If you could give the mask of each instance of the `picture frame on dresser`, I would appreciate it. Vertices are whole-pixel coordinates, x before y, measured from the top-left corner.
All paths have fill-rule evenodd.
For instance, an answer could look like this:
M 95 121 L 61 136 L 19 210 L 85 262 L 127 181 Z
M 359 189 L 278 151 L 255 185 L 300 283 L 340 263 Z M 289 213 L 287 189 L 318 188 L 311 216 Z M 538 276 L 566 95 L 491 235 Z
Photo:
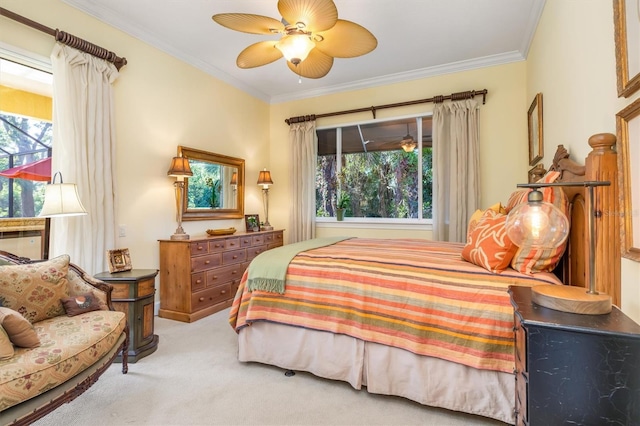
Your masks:
M 260 222 L 259 215 L 257 214 L 247 214 L 249 215 L 245 215 L 245 226 L 246 232 L 255 232 L 260 230 Z
M 623 212 L 621 223 L 621 253 L 623 257 L 640 262 L 640 169 L 631 166 L 640 164 L 640 98 L 616 114 L 617 130 L 617 146 L 619 166 L 619 186 L 621 207 Z
M 613 0 L 614 16 L 614 32 L 618 97 L 628 97 L 640 89 L 640 3 L 636 0 Z
M 532 166 L 536 165 L 544 156 L 543 149 L 543 120 L 542 97 L 542 93 L 537 93 L 530 106 L 528 112 L 528 136 L 529 158 L 529 165 Z

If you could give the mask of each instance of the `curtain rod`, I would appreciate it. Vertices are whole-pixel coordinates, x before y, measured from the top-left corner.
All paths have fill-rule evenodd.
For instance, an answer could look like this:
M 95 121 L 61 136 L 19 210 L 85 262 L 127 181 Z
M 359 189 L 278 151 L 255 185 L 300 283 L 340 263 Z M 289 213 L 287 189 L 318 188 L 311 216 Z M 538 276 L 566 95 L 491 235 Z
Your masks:
M 312 121 L 318 118 L 349 114 L 363 112 L 371 111 L 375 120 L 376 116 L 376 110 L 399 107 L 431 102 L 436 103 L 440 103 L 446 100 L 459 100 L 470 99 L 476 96 L 482 95 L 483 99 L 482 103 L 485 104 L 486 102 L 487 89 L 477 91 L 475 90 L 455 93 L 448 95 L 440 95 L 430 98 L 404 102 L 354 109 L 320 114 L 315 114 L 295 117 L 291 117 L 285 120 L 286 124 L 290 125 L 290 124 L 308 121 Z
M 113 63 L 119 71 L 122 66 L 127 64 L 126 58 L 122 57 L 118 57 L 115 53 L 75 36 L 57 29 L 53 29 L 24 17 L 8 10 L 0 7 L 0 15 L 8 18 L 52 36 L 58 41 L 64 44 Z

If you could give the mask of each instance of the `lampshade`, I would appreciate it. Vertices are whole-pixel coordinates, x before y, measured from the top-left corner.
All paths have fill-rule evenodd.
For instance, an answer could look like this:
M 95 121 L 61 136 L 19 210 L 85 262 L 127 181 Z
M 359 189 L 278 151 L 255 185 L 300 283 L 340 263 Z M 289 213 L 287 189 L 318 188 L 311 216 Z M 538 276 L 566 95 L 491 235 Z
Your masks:
M 263 188 L 267 189 L 268 185 L 272 185 L 273 183 L 271 176 L 269 171 L 266 168 L 262 171 L 260 171 L 257 183 L 259 185 L 263 185 Z
M 193 175 L 193 172 L 191 171 L 188 159 L 185 157 L 173 157 L 170 168 L 167 173 L 168 176 L 176 177 L 191 176 Z
M 80 200 L 76 185 L 72 183 L 61 183 L 57 184 L 53 183 L 45 186 L 44 204 L 38 217 L 54 217 L 69 216 L 86 215 L 87 213 Z
M 547 249 L 557 247 L 564 243 L 569 233 L 569 222 L 566 216 L 556 207 L 549 203 L 543 202 L 543 195 L 538 189 L 534 189 L 528 195 L 528 202 L 520 204 L 511 210 L 507 218 L 506 225 L 507 234 L 513 243 L 520 247 L 527 247 Z
M 230 183 L 232 185 L 237 185 L 237 172 L 234 172 L 232 175 Z
M 405 152 L 412 152 L 415 148 L 417 145 L 415 141 L 409 132 L 409 124 L 407 124 L 407 135 L 404 136 L 400 144 L 400 145 Z
M 287 60 L 296 65 L 305 60 L 310 52 L 315 46 L 315 45 L 306 34 L 292 34 L 283 36 L 279 42 L 275 45 L 282 53 Z

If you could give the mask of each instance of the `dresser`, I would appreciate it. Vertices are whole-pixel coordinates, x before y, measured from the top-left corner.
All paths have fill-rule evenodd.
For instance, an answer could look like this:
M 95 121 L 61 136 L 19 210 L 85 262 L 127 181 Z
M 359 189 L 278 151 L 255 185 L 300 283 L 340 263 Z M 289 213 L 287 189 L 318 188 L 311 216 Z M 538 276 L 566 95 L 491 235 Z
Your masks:
M 265 251 L 283 245 L 283 230 L 271 230 L 236 234 L 227 236 L 221 236 L 194 238 L 187 240 L 160 240 L 160 302 L 159 317 L 188 322 L 192 322 L 231 306 L 234 297 L 244 272 L 253 258 Z
M 515 354 L 516 358 L 516 425 L 560 425 L 564 424 L 587 425 L 640 425 L 640 326 L 614 306 L 611 313 L 603 315 L 586 315 L 566 313 L 539 306 L 532 302 L 530 288 L 511 286 L 509 291 L 514 309 Z
M 154 334 L 154 309 L 155 279 L 158 273 L 157 269 L 134 269 L 129 271 L 113 273 L 105 272 L 99 273 L 94 277 L 113 285 L 112 298 L 114 308 L 127 314 L 127 319 L 130 330 L 129 335 L 128 362 L 134 363 L 138 360 L 156 351 L 160 337 Z M 121 362 L 121 355 L 117 356 L 116 362 Z

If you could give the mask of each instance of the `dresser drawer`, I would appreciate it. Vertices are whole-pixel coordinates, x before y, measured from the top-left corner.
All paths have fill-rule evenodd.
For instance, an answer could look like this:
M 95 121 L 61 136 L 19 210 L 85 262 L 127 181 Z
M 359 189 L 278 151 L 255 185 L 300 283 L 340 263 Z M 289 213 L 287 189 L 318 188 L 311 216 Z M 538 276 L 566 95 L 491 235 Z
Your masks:
M 200 272 L 191 275 L 191 290 L 192 292 L 196 292 L 204 289 L 206 284 L 205 277 L 205 272 Z
M 265 236 L 261 234 L 262 235 L 256 235 L 252 237 L 252 246 L 257 246 L 265 244 Z
M 209 253 L 209 243 L 208 245 L 206 241 L 198 241 L 200 242 L 196 242 L 190 243 L 190 249 L 191 255 L 200 255 Z
M 227 251 L 222 254 L 222 265 L 228 265 L 237 263 L 241 263 L 245 261 L 247 256 L 247 252 L 246 249 L 238 249 L 240 250 Z
M 248 247 L 252 245 L 252 237 L 250 236 L 243 236 L 239 238 L 240 246 L 241 247 Z
M 238 264 L 225 267 L 218 268 L 214 270 L 208 271 L 206 274 L 206 287 L 210 287 L 222 284 L 223 283 L 229 282 L 235 279 L 240 280 L 244 271 L 242 264 Z
M 240 240 L 239 238 L 230 238 L 226 240 L 225 241 L 225 250 L 233 250 L 238 249 L 241 247 Z
M 267 250 L 267 246 L 265 245 L 261 245 L 263 246 L 253 246 L 249 248 L 246 249 L 247 253 L 247 260 L 251 260 L 261 253 Z
M 230 298 L 230 282 L 222 285 L 217 286 L 192 294 L 192 310 L 197 311 L 227 300 Z
M 209 242 L 209 252 L 214 253 L 220 252 L 224 250 L 225 248 L 225 244 L 224 240 L 215 240 Z
M 221 259 L 222 257 L 220 253 L 203 256 L 195 257 L 191 258 L 191 272 L 197 272 L 209 269 L 213 267 L 221 265 Z

